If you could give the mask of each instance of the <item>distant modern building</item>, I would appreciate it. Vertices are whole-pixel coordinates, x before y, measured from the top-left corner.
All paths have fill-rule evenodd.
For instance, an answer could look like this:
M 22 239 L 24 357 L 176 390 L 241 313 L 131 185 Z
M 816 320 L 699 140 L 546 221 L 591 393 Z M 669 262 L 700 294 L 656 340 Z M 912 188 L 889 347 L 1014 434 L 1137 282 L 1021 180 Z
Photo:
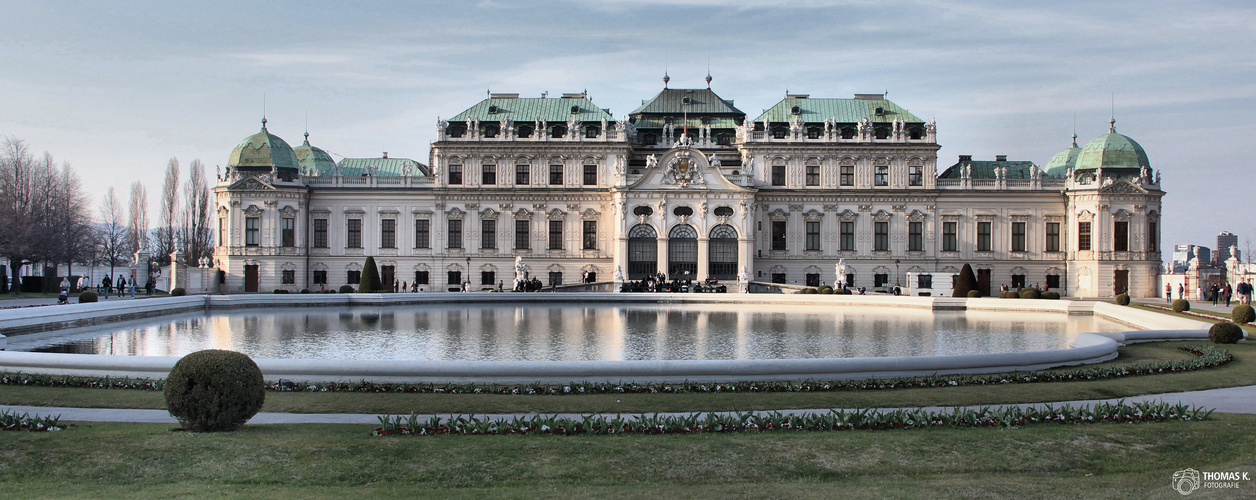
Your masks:
M 215 261 L 231 293 L 356 285 L 364 258 L 374 256 L 385 282 L 408 281 L 427 291 L 459 290 L 468 281 L 474 290 L 512 284 L 517 256 L 546 284 L 640 279 L 661 272 L 671 279 L 749 280 L 812 286 L 843 281 L 852 286 L 884 290 L 912 276 L 924 283 L 931 273 L 948 275 L 971 263 L 983 292 L 1037 284 L 1074 296 L 1103 297 L 1125 290 L 1140 296 L 1155 295 L 1161 264 L 1160 230 L 1162 187 L 1141 145 L 1114 129 L 1079 148 L 1076 141 L 1042 167 L 1027 161 L 978 161 L 967 155 L 939 174 L 937 126 L 878 94 L 857 94 L 852 98 L 819 98 L 791 93 L 754 118 L 708 88 L 674 89 L 665 87 L 628 115 L 617 118 L 581 93 L 535 98 L 496 93 L 445 120 L 438 119 L 428 165 L 401 158 L 344 159 L 338 163 L 307 141 L 295 149 L 265 128 L 238 144 L 217 184 L 218 234 Z M 845 276 L 834 276 L 839 259 L 846 259 Z
M 1167 270 L 1171 274 L 1183 274 L 1191 265 L 1192 261 L 1198 258 L 1198 265 L 1201 267 L 1212 267 L 1211 252 L 1211 248 L 1196 245 L 1180 244 L 1176 246 Z
M 1225 266 L 1225 262 L 1231 257 L 1231 248 L 1238 246 L 1238 236 L 1229 232 L 1221 232 L 1216 239 L 1216 246 L 1215 265 L 1220 266 Z M 1239 257 L 1237 254 L 1235 257 Z

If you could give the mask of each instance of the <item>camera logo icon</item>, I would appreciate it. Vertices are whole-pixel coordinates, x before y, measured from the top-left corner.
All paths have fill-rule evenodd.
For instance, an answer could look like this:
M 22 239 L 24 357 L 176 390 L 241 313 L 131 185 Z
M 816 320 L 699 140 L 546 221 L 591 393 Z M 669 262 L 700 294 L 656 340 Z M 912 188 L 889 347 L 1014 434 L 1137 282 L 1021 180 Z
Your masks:
M 1172 486 L 1178 493 L 1185 496 L 1192 493 L 1201 486 L 1200 472 L 1190 468 L 1173 473 Z

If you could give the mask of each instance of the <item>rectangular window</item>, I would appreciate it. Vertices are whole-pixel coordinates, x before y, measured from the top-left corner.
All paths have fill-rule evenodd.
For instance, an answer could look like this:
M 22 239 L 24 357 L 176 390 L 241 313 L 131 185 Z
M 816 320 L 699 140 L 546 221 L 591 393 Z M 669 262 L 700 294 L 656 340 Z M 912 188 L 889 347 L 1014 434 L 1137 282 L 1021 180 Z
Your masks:
M 316 248 L 326 248 L 329 246 L 328 237 L 328 219 L 314 219 L 313 224 L 313 246 Z
M 346 283 L 351 285 L 356 288 L 360 282 L 361 272 L 360 270 L 348 270 L 346 278 Z
M 771 250 L 786 250 L 786 229 L 787 225 L 786 221 L 772 221 L 771 230 Z
M 776 186 L 785 186 L 785 166 L 781 165 L 775 165 L 772 167 L 771 178 L 771 185 Z
M 451 287 L 460 287 L 462 283 L 462 277 L 460 271 L 447 271 L 447 285 Z
M 888 282 L 888 274 L 874 274 L 874 287 L 885 287 Z
M 1014 290 L 1018 290 L 1026 287 L 1026 275 L 1017 275 L 1011 275 L 1011 282 L 1012 280 L 1011 288 Z
M 1024 252 L 1026 248 L 1026 222 L 1013 222 L 1011 230 L 1011 251 L 1016 252 Z
M 516 172 L 515 184 L 518 186 L 526 186 L 530 184 L 530 164 L 518 164 L 516 167 Z
M 495 271 L 481 271 L 481 285 L 486 286 L 491 286 L 496 284 Z
M 874 227 L 874 251 L 888 251 L 889 231 L 889 222 L 875 222 Z
M 551 271 L 549 274 L 549 282 L 550 286 L 556 286 L 562 284 L 562 272 Z
M 225 233 L 225 219 L 221 218 L 218 221 L 218 231 L 217 244 L 220 246 L 226 244 Z
M 820 275 L 817 273 L 809 273 L 805 275 L 805 286 L 812 287 L 820 287 Z
M 459 219 L 447 220 L 448 235 L 447 242 L 447 248 L 453 249 L 458 248 L 463 248 L 462 235 L 462 220 Z
M 429 285 L 429 271 L 415 271 L 415 276 L 414 283 L 422 285 Z
M 921 274 L 917 275 L 918 281 L 917 288 L 928 289 L 932 289 L 932 276 L 928 274 Z
M 515 243 L 514 248 L 518 250 L 526 250 L 530 247 L 529 243 L 530 221 L 526 220 L 515 220 Z
M 957 251 L 957 222 L 943 222 L 943 251 Z
M 1050 252 L 1056 252 L 1060 251 L 1060 223 L 1056 222 L 1046 223 L 1045 244 L 1045 251 Z
M 909 223 L 908 251 L 923 251 L 923 222 L 913 221 Z
M 782 284 L 787 283 L 787 278 L 786 273 L 772 273 L 771 275 L 772 283 L 778 283 Z
M 496 185 L 496 164 L 484 164 L 482 167 L 482 176 L 481 185 Z
M 583 185 L 590 186 L 597 184 L 597 165 L 583 165 Z
M 855 223 L 852 221 L 843 221 L 840 225 L 840 251 L 855 251 Z
M 992 247 L 992 237 L 991 233 L 992 229 L 992 222 L 977 222 L 977 239 L 976 241 L 977 251 L 991 251 Z
M 1046 289 L 1056 289 L 1060 288 L 1060 275 L 1046 275 Z
M 806 166 L 806 176 L 805 180 L 806 186 L 820 186 L 820 166 Z
M 327 270 L 315 270 L 312 277 L 313 279 L 313 283 L 317 285 L 325 285 L 328 283 L 327 278 Z
M 563 228 L 563 221 L 555 220 L 553 221 L 549 221 L 548 245 L 548 249 L 553 250 L 562 250 Z
M 1126 221 L 1116 221 L 1114 224 L 1114 228 L 1113 251 L 1124 252 L 1129 250 L 1129 240 L 1128 231 L 1129 223 Z
M 874 184 L 877 186 L 888 186 L 888 166 L 874 166 Z
M 281 219 L 281 242 L 283 247 L 295 247 L 295 218 L 288 218 L 286 217 Z
M 563 185 L 563 165 L 550 165 L 549 170 L 549 185 Z
M 381 219 L 381 248 L 396 248 L 396 219 Z
M 426 219 L 416 219 L 415 224 L 415 248 L 430 248 L 430 220 Z
M 346 244 L 346 248 L 362 248 L 362 219 L 347 219 Z
M 1080 251 L 1087 251 L 1091 250 L 1091 222 L 1078 222 L 1078 242 L 1077 249 Z
M 593 220 L 586 220 L 588 221 L 583 221 L 582 244 L 583 249 L 588 250 L 596 249 L 597 233 L 597 221 Z
M 854 176 L 854 166 L 840 166 L 840 186 L 853 186 L 854 184 L 853 180 Z
M 259 246 L 260 218 L 254 217 L 247 217 L 246 221 L 245 242 L 246 246 Z
M 1147 240 L 1147 250 L 1150 252 L 1154 252 L 1158 251 L 1158 229 L 1156 221 L 1148 221 Z
M 462 165 L 450 165 L 448 175 L 448 184 L 453 185 L 460 185 L 463 183 L 462 178 Z
M 909 186 L 923 186 L 923 166 L 909 166 Z
M 295 284 L 295 270 L 282 270 L 281 275 L 281 284 Z
M 481 222 L 481 249 L 496 249 L 496 219 L 483 219 Z
M 820 221 L 806 221 L 806 251 L 817 251 L 821 250 Z

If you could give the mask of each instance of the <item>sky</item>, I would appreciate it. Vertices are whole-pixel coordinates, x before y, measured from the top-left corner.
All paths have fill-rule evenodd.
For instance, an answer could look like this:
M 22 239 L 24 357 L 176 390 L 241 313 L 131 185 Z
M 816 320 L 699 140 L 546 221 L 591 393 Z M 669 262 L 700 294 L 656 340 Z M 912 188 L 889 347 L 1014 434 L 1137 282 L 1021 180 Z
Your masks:
M 789 92 L 830 98 L 881 92 L 916 115 L 938 120 L 939 171 L 964 154 L 987 160 L 998 154 L 1043 165 L 1069 143 L 1075 127 L 1080 145 L 1106 132 L 1114 115 L 1117 131 L 1138 140 L 1163 178 L 1163 245 L 1190 243 L 1213 247 L 1219 231 L 1233 232 L 1256 250 L 1249 162 L 1256 157 L 1256 57 L 1253 50 L 1256 5 L 1246 1 L 1020 2 L 770 0 L 755 2 L 708 0 L 408 2 L 228 2 L 88 2 L 0 0 L 0 133 L 73 165 L 95 201 L 112 185 L 124 198 L 133 180 L 146 184 L 153 215 L 167 160 L 202 161 L 214 172 L 240 140 L 258 131 L 264 111 L 270 131 L 296 147 L 308 127 L 311 143 L 340 157 L 409 157 L 426 164 L 438 117 L 451 117 L 486 97 L 487 91 L 536 96 L 588 90 L 591 99 L 620 118 L 660 91 L 665 71 L 673 88 L 701 88 L 709 67 L 714 91 L 754 118 Z

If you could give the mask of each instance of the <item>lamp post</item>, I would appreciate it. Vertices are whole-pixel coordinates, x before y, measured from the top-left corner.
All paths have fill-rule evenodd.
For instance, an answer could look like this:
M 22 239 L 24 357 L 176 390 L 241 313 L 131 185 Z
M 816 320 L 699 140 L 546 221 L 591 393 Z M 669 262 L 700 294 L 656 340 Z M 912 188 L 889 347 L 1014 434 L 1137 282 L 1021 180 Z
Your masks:
M 464 280 L 464 292 L 470 292 L 471 284 L 470 286 L 471 268 L 471 258 L 466 256 L 467 270 L 467 274 Z
M 896 258 L 895 263 L 896 267 L 895 286 L 899 286 L 901 285 L 901 281 L 899 279 L 899 270 L 900 260 Z

